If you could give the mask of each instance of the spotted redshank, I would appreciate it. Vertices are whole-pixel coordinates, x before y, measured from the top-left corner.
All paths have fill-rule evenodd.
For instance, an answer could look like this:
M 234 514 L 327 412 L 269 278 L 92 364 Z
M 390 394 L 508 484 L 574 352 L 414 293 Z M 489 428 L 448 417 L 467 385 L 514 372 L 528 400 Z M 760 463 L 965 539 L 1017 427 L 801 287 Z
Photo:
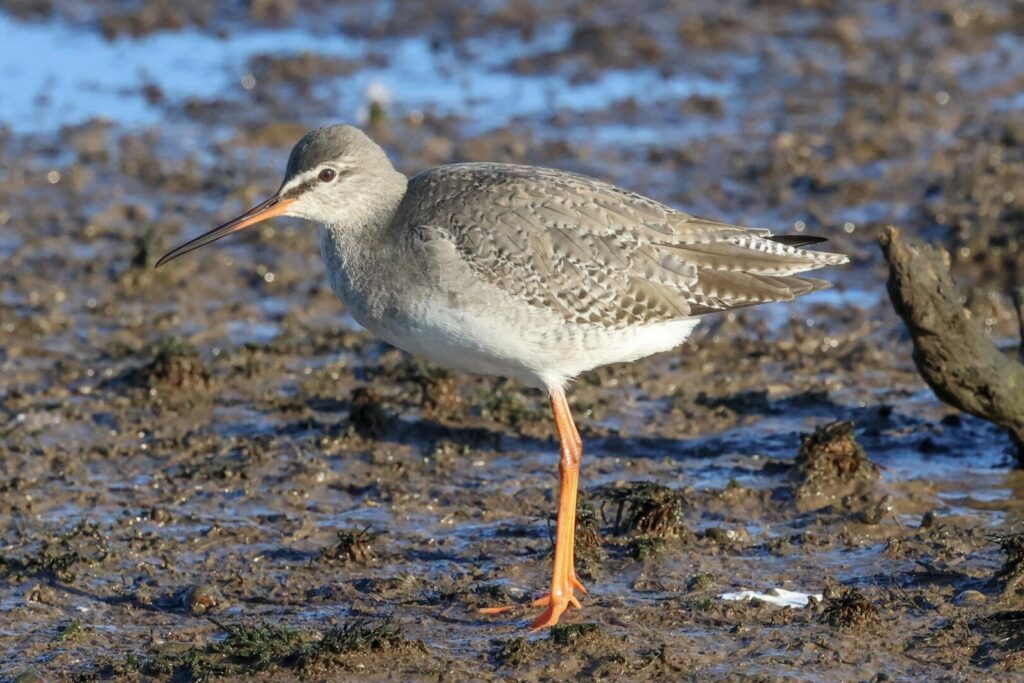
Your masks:
M 224 236 L 276 216 L 295 216 L 321 224 L 320 243 L 331 285 L 357 321 L 389 344 L 455 370 L 513 378 L 548 393 L 560 444 L 560 481 L 554 563 L 549 593 L 533 602 L 544 611 L 532 622 L 531 629 L 554 626 L 569 605 L 581 606 L 575 592 L 587 593 L 574 572 L 575 515 L 582 444 L 565 396 L 566 384 L 581 373 L 606 364 L 634 360 L 681 345 L 704 314 L 769 302 L 786 301 L 830 286 L 826 281 L 796 276 L 805 271 L 846 263 L 847 256 L 803 249 L 821 238 L 779 235 L 698 218 L 602 181 L 565 171 L 498 163 L 461 163 L 429 169 L 410 179 L 394 169 L 385 152 L 359 129 L 336 124 L 311 131 L 291 151 L 282 185 L 272 197 L 235 219 L 165 254 L 157 266 Z

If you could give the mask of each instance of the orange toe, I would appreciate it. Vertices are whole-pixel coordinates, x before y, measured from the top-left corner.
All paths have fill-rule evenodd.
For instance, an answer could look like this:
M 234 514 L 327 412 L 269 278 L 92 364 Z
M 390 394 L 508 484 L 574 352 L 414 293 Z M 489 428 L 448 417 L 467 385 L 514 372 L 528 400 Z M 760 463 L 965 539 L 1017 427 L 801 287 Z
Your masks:
M 588 592 L 584 585 L 577 579 L 575 575 L 570 575 L 568 580 L 570 584 L 574 589 L 579 590 L 583 594 L 587 596 Z
M 506 613 L 515 609 L 516 607 L 512 605 L 508 605 L 504 606 L 499 606 L 479 608 L 478 612 L 483 615 L 500 615 Z
M 534 620 L 529 627 L 531 631 L 536 631 L 557 625 L 561 616 L 568 607 L 569 601 L 567 600 L 552 601 L 549 599 L 546 610 Z

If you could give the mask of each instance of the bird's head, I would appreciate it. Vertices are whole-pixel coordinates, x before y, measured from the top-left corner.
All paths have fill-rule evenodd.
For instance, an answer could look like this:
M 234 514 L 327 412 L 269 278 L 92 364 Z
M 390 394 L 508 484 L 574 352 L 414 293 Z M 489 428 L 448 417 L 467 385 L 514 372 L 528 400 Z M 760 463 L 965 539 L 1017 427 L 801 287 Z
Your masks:
M 274 195 L 239 216 L 172 250 L 158 260 L 157 267 L 225 236 L 277 216 L 293 216 L 328 225 L 363 225 L 370 221 L 383 207 L 392 206 L 401 198 L 406 186 L 406 177 L 395 170 L 383 149 L 357 128 L 341 124 L 318 128 L 309 132 L 297 143 L 290 153 L 283 182 Z

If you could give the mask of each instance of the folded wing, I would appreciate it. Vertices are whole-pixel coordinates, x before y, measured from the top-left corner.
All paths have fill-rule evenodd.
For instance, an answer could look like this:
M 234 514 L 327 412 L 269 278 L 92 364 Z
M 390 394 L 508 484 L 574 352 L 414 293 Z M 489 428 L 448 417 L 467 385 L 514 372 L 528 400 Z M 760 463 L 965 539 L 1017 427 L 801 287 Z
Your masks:
M 573 173 L 514 165 L 474 163 L 443 166 L 413 177 L 405 202 L 416 207 L 419 238 L 451 240 L 460 256 L 484 279 L 533 305 L 557 311 L 570 322 L 616 327 L 676 319 L 775 301 L 785 301 L 830 286 L 826 281 L 798 276 L 805 271 L 848 262 L 845 255 L 802 249 L 804 245 L 822 240 L 799 235 L 779 237 L 764 229 L 749 229 L 694 217 L 613 185 Z

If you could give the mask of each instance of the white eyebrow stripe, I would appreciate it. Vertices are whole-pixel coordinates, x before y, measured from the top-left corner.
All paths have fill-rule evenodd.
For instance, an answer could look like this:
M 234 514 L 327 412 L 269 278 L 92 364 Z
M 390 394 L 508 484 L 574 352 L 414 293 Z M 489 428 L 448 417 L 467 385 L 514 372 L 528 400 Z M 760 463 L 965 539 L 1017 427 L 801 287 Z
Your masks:
M 312 183 L 319 172 L 326 168 L 331 168 L 337 171 L 339 176 L 347 174 L 354 170 L 355 165 L 347 163 L 347 158 L 340 163 L 329 163 L 325 162 L 294 177 L 279 189 L 278 195 L 283 196 L 288 192 L 300 186 Z
M 301 185 L 310 181 L 319 171 L 320 167 L 306 171 L 294 177 L 281 187 L 278 194 L 283 196 L 289 191 Z

